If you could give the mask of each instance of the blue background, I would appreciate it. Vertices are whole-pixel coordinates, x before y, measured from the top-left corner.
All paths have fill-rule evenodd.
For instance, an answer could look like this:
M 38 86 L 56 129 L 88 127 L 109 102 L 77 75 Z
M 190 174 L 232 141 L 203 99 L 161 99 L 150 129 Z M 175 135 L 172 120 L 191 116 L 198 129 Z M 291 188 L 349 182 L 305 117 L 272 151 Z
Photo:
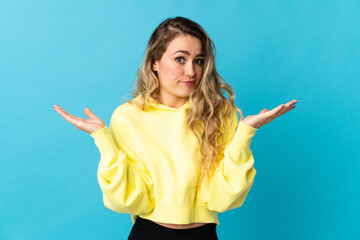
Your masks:
M 124 101 L 120 97 L 130 93 L 135 74 L 142 61 L 148 39 L 157 25 L 168 17 L 183 16 L 198 22 L 208 33 L 217 47 L 217 68 L 220 74 L 236 91 L 236 103 L 246 116 L 256 114 L 264 108 L 270 109 L 294 99 L 299 101 L 296 108 L 259 129 L 251 143 L 257 174 L 253 187 L 242 207 L 219 214 L 220 224 L 217 229 L 220 240 L 233 239 L 360 239 L 359 176 L 360 172 L 359 129 L 360 27 L 360 1 L 226 1 L 102 1 L 0 0 L 0 102 L 1 106 L 0 231 L 0 239 L 126 239 L 132 227 L 130 215 L 116 213 L 104 207 L 96 176 L 100 155 L 91 137 L 64 120 L 51 106 L 57 104 L 73 115 L 86 118 L 83 111 L 86 106 L 108 124 L 113 110 Z

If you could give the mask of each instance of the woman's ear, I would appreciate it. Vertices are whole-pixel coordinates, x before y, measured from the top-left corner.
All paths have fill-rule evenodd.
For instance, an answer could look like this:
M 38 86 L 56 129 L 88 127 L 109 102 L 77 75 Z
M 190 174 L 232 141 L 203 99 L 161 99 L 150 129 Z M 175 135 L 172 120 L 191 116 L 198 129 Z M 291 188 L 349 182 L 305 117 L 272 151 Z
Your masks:
M 153 61 L 152 66 L 152 70 L 154 71 L 158 71 L 158 61 Z

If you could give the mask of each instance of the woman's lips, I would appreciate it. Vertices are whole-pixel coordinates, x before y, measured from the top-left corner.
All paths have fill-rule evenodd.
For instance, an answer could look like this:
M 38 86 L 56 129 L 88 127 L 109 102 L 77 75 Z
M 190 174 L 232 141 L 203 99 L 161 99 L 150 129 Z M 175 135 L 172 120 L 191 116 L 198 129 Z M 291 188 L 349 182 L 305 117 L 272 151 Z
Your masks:
M 183 81 L 185 82 L 180 82 L 187 85 L 191 85 L 195 84 L 195 81 Z

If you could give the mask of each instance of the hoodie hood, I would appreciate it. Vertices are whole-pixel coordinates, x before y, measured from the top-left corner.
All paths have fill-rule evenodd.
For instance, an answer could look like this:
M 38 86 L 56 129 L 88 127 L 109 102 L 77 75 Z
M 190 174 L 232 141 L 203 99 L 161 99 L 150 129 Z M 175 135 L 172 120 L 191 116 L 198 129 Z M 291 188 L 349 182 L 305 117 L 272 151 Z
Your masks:
M 186 110 L 190 108 L 190 100 L 189 100 L 183 105 L 179 108 L 175 108 L 165 105 L 164 105 L 160 103 L 150 96 L 147 100 L 146 102 L 147 106 L 153 108 L 161 110 L 174 111 L 182 111 Z M 140 101 L 142 94 L 141 94 L 134 98 L 134 100 Z

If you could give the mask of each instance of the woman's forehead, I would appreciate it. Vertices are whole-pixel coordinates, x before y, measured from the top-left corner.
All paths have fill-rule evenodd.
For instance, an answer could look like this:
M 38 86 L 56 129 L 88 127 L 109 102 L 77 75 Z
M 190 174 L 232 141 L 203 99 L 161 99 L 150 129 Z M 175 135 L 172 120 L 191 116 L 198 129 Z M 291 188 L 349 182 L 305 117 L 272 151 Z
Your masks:
M 203 53 L 203 49 L 201 40 L 198 38 L 194 37 L 190 35 L 180 35 L 176 37 L 168 44 L 167 51 L 170 54 L 174 54 L 174 53 L 183 51 L 187 52 L 191 54 L 195 54 L 195 55 Z

